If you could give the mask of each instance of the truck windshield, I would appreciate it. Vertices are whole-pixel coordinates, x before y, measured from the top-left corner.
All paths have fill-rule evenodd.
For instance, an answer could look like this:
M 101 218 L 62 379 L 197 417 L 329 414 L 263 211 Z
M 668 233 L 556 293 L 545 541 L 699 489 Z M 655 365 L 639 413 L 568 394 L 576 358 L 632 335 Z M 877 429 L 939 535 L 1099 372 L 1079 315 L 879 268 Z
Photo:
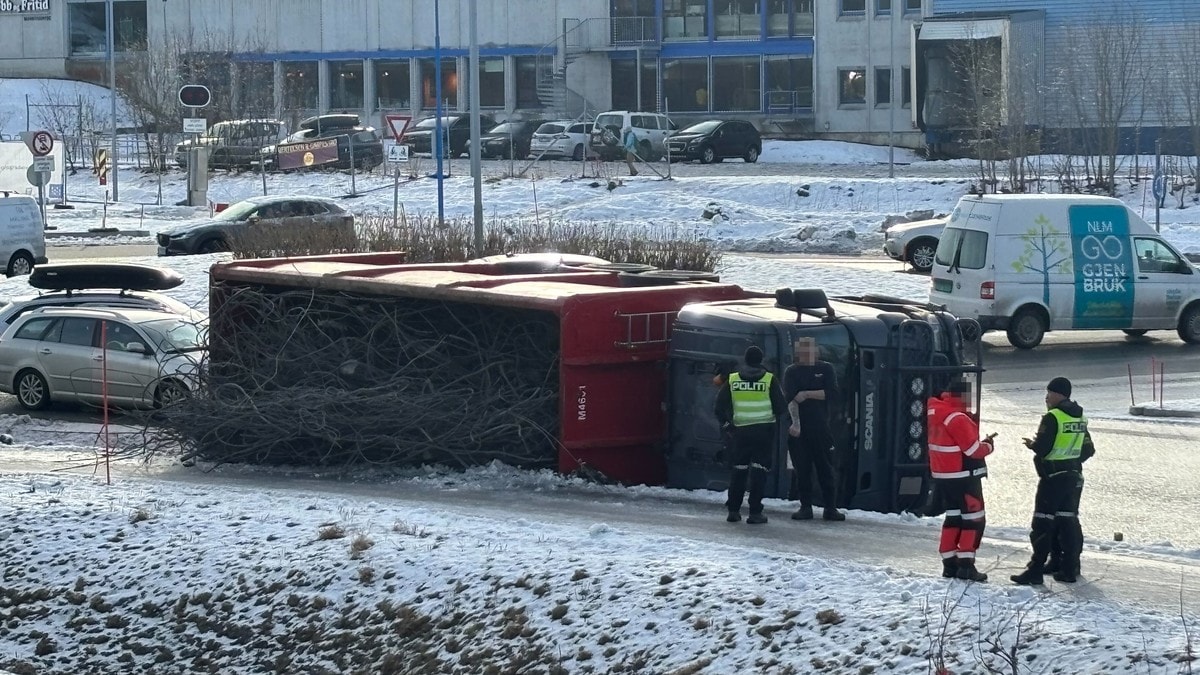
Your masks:
M 935 260 L 937 264 L 947 266 L 953 269 L 981 269 L 985 266 L 988 238 L 988 233 L 981 231 L 947 227 L 944 231 L 938 246 Z

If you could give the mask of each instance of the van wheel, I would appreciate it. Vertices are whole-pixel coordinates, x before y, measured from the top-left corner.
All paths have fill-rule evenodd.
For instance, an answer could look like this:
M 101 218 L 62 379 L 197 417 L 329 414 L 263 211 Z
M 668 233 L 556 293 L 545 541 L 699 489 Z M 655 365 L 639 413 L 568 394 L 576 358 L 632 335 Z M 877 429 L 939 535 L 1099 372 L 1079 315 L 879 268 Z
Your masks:
M 34 266 L 35 262 L 31 255 L 24 251 L 17 251 L 11 258 L 6 268 L 6 273 L 7 277 L 21 276 L 30 274 Z
M 1178 328 L 1178 333 L 1181 339 L 1190 344 L 1195 344 L 1200 343 L 1200 304 L 1193 304 L 1186 309 L 1181 318 Z
M 936 254 L 937 244 L 937 240 L 929 238 L 920 238 L 910 244 L 908 252 L 908 260 L 915 270 L 922 272 L 929 272 L 933 266 Z
M 1012 345 L 1021 349 L 1031 349 L 1037 346 L 1042 340 L 1047 329 L 1046 320 L 1040 308 L 1032 307 L 1024 307 L 1019 310 L 1010 321 L 1007 331 L 1007 337 Z

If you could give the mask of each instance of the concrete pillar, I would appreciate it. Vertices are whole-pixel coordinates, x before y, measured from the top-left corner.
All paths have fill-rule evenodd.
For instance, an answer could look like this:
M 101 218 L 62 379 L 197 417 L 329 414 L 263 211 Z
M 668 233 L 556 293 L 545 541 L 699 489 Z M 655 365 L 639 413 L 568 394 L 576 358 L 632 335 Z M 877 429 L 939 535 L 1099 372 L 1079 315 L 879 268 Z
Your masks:
M 282 118 L 284 103 L 285 73 L 282 61 L 277 60 L 273 62 L 273 98 L 274 116 L 277 120 Z
M 318 63 L 318 85 L 319 89 L 318 100 L 318 114 L 324 114 L 329 110 L 331 97 L 331 90 L 330 65 L 327 60 L 320 60 Z
M 377 103 L 375 61 L 371 59 L 363 59 L 363 93 L 364 103 L 363 108 L 364 122 L 372 126 L 376 126 L 375 122 L 367 122 L 367 120 L 374 120 L 378 107 Z
M 504 56 L 504 86 L 505 96 L 504 100 L 505 112 L 512 114 L 517 108 L 517 88 L 516 57 L 512 56 Z
M 410 58 L 409 61 L 410 104 L 411 114 L 415 120 L 420 118 L 423 108 L 420 65 L 418 58 Z
M 469 59 L 466 57 L 454 57 L 457 90 L 455 110 L 461 112 L 470 110 L 467 103 L 469 96 L 469 89 L 468 84 L 469 78 L 463 75 L 469 71 Z

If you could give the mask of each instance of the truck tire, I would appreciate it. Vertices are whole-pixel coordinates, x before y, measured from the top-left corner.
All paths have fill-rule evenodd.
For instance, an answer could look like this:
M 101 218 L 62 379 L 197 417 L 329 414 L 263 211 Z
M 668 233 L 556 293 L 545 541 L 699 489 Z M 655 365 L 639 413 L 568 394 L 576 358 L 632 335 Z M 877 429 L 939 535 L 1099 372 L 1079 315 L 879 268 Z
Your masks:
M 923 237 L 917 239 L 910 243 L 906 252 L 906 258 L 915 270 L 923 273 L 927 273 L 931 270 L 934 263 L 938 241 L 928 237 Z
M 1200 343 L 1200 303 L 1194 303 L 1187 308 L 1182 315 L 1178 327 L 1178 334 L 1183 341 L 1190 344 L 1196 344 Z
M 1047 321 L 1043 310 L 1036 306 L 1026 306 L 1019 309 L 1013 316 L 1008 325 L 1007 336 L 1010 343 L 1020 349 L 1031 349 L 1037 346 L 1042 340 L 1047 329 Z

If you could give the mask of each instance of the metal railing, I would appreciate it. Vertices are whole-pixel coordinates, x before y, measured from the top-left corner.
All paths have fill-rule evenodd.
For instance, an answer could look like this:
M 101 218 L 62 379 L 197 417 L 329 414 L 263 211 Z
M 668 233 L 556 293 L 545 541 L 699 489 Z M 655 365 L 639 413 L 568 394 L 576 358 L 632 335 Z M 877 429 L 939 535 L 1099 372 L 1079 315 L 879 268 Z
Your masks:
M 813 88 L 803 88 L 794 90 L 775 90 L 767 92 L 767 113 L 789 113 L 799 110 L 811 110 L 813 106 Z

